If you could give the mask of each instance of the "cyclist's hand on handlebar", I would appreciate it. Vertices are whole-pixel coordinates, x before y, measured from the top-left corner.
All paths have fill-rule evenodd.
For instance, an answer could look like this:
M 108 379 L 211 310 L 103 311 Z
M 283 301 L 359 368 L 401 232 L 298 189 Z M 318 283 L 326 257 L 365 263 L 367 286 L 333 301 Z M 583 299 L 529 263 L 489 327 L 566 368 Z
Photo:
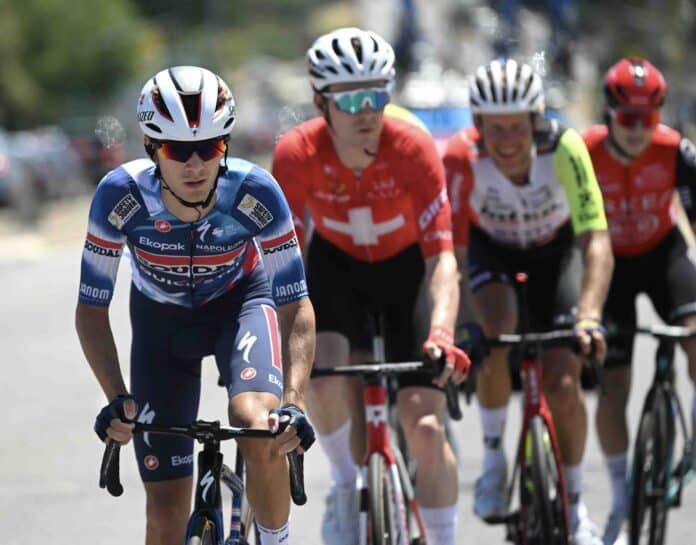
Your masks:
M 452 332 L 440 326 L 435 326 L 430 331 L 428 338 L 424 343 L 422 349 L 425 356 L 435 362 L 444 356 L 445 366 L 441 374 L 437 378 L 433 379 L 433 383 L 442 388 L 450 378 L 454 384 L 460 384 L 465 380 L 471 364 L 470 359 L 464 351 L 454 345 L 454 340 Z
M 97 434 L 102 441 L 106 441 L 107 437 L 117 441 L 122 444 L 127 444 L 131 439 L 134 426 L 134 421 L 137 415 L 137 404 L 133 396 L 129 395 L 119 395 L 107 405 L 101 409 L 96 418 L 94 429 Z
M 580 318 L 576 323 L 574 329 L 579 342 L 582 355 L 586 357 L 592 356 L 599 362 L 603 362 L 607 353 L 607 343 L 606 338 L 607 332 L 605 328 L 599 320 L 592 318 Z
M 269 429 L 274 432 L 279 430 L 282 422 L 288 425 L 276 439 L 281 454 L 286 454 L 295 450 L 299 453 L 303 453 L 311 447 L 315 440 L 315 431 L 310 421 L 302 409 L 293 404 L 286 404 L 279 408 L 272 409 L 269 414 Z

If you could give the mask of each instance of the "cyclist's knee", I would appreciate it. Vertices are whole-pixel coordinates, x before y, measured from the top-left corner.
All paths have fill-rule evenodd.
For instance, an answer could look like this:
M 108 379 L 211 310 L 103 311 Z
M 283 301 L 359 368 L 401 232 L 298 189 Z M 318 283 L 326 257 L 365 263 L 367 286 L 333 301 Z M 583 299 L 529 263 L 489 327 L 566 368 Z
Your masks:
M 582 395 L 579 377 L 569 369 L 565 372 L 559 372 L 550 374 L 544 381 L 544 391 L 549 403 L 556 415 L 564 416 L 568 416 L 575 413 L 580 407 L 582 403 Z
M 435 414 L 430 414 L 411 419 L 404 423 L 404 429 L 410 450 L 413 455 L 420 464 L 426 463 L 431 459 L 433 460 L 441 454 L 442 450 L 441 446 L 445 441 L 445 433 L 443 424 Z

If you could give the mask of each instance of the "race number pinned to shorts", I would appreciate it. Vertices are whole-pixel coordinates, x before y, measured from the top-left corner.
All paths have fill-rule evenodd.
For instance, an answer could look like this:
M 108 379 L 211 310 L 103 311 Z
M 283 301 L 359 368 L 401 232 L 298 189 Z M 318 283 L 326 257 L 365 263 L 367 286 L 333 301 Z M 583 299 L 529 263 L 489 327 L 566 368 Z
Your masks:
M 117 203 L 108 216 L 108 221 L 115 227 L 120 230 L 133 216 L 141 207 L 140 205 L 132 194 L 128 193 Z
M 259 201 L 254 197 L 247 193 L 242 199 L 237 209 L 252 220 L 259 228 L 263 228 L 273 220 L 273 216 L 269 210 Z

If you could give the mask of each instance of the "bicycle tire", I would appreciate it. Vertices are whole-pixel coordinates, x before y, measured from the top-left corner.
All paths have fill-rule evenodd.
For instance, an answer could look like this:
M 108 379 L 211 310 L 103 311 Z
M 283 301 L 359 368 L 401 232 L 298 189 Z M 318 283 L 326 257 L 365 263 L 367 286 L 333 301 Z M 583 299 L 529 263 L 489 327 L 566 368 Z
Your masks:
M 200 517 L 192 524 L 190 537 L 188 538 L 187 545 L 216 545 L 216 527 L 215 523 L 206 517 Z
M 550 434 L 542 417 L 536 416 L 531 419 L 525 443 L 525 460 L 520 476 L 521 522 L 524 543 L 531 545 L 568 545 L 569 541 L 564 504 L 563 489 L 560 479 L 560 472 L 550 439 Z
M 665 539 L 667 516 L 666 492 L 668 468 L 665 467 L 667 456 L 667 420 L 670 416 L 665 396 L 660 390 L 656 390 L 651 403 L 647 404 L 642 414 L 635 443 L 632 470 L 632 483 L 629 522 L 629 545 L 662 545 Z
M 394 502 L 395 492 L 388 465 L 382 455 L 374 452 L 370 457 L 368 463 L 368 487 L 369 517 L 368 544 L 373 545 L 398 545 L 397 524 L 398 509 Z

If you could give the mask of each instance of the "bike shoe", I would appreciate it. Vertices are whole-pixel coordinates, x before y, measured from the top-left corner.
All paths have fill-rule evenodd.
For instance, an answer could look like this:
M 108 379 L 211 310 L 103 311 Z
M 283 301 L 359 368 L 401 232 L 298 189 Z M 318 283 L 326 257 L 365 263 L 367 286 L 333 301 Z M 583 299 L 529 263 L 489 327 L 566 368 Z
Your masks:
M 353 484 L 346 486 L 339 486 L 333 485 L 326 498 L 326 508 L 322 522 L 321 534 L 324 545 L 356 545 L 357 541 L 358 511 L 357 506 L 357 495 Z
M 585 505 L 581 504 L 579 507 L 579 513 L 578 520 L 573 529 L 571 535 L 572 536 L 571 541 L 572 545 L 603 545 L 601 534 L 599 528 L 589 518 Z
M 624 523 L 626 519 L 626 513 L 624 509 L 611 511 L 606 522 L 602 539 L 604 545 L 625 545 L 627 542 L 627 535 L 624 529 Z
M 507 496 L 506 492 L 507 476 L 507 464 L 502 464 L 485 471 L 475 484 L 474 513 L 480 518 L 485 519 L 505 515 L 507 510 Z

